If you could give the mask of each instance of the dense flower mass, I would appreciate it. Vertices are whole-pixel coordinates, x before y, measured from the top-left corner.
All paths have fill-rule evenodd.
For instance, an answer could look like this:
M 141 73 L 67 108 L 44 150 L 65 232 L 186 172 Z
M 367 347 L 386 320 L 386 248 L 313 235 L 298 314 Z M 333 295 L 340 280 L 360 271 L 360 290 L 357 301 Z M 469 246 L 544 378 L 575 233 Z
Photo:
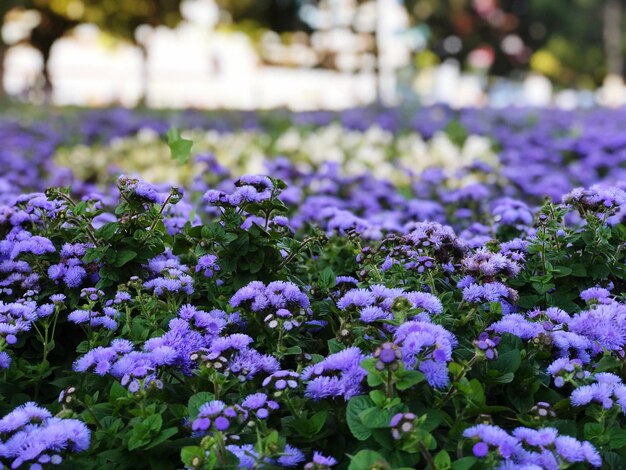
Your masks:
M 29 465 L 29 469 L 37 469 L 46 464 L 59 465 L 63 460 L 63 454 L 67 452 L 82 452 L 89 448 L 91 436 L 91 432 L 83 422 L 75 419 L 62 419 L 52 416 L 48 410 L 40 407 L 32 401 L 22 405 L 0 419 L 0 462 L 14 469 L 20 468 L 24 465 Z
M 126 110 L 78 111 L 44 120 L 0 117 L 0 390 L 0 463 L 7 468 L 186 468 L 198 470 L 225 468 L 326 470 L 331 468 L 522 469 L 626 468 L 626 386 L 623 381 L 626 344 L 626 138 L 625 110 L 459 110 L 425 107 L 298 113 L 143 114 Z M 193 153 L 182 155 L 176 132 L 167 132 L 173 121 L 194 141 Z

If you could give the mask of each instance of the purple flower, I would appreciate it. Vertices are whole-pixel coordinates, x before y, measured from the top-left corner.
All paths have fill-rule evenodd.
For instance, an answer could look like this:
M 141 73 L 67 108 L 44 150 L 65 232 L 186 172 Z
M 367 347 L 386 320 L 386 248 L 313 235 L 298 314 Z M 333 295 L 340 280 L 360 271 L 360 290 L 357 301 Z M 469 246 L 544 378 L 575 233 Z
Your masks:
M 199 408 L 197 417 L 191 422 L 191 428 L 198 437 L 214 431 L 224 432 L 228 431 L 233 424 L 240 423 L 247 418 L 247 412 L 239 406 L 228 406 L 223 402 L 219 400 L 215 400 L 202 404 Z
M 76 453 L 88 450 L 90 443 L 90 431 L 84 423 L 75 419 L 61 419 L 53 417 L 48 411 L 38 406 L 32 401 L 17 408 L 0 420 L 0 432 L 4 433 L 1 449 L 2 458 L 11 462 L 11 468 L 17 468 L 26 463 L 37 465 L 37 461 L 45 463 L 48 455 L 52 454 L 50 461 L 56 464 L 61 463 L 62 459 L 60 453 L 67 451 Z
M 573 317 L 569 323 L 569 331 L 588 338 L 602 347 L 613 351 L 622 350 L 626 344 L 626 305 L 615 302 L 607 305 L 600 304 L 589 310 L 578 313 Z M 601 348 L 597 348 L 597 353 L 601 352 Z
M 522 427 L 516 428 L 511 435 L 497 426 L 481 424 L 469 428 L 464 431 L 463 436 L 474 440 L 472 451 L 477 458 L 485 458 L 489 453 L 490 449 L 497 450 L 497 456 L 502 460 L 499 469 L 538 468 L 560 468 L 560 463 L 567 464 L 578 462 L 586 462 L 598 468 L 601 464 L 601 460 L 595 448 L 588 441 L 581 442 L 570 436 L 559 436 L 557 430 L 553 428 L 543 428 L 538 430 Z
M 509 314 L 504 316 L 501 320 L 494 323 L 489 327 L 489 330 L 498 333 L 508 333 L 519 337 L 523 339 L 532 339 L 545 331 L 541 324 L 532 322 L 529 321 L 520 314 Z
M 449 381 L 447 369 L 447 364 L 452 358 L 452 351 L 458 342 L 452 334 L 439 325 L 420 321 L 410 321 L 401 325 L 395 332 L 394 341 L 402 350 L 402 357 L 407 368 L 418 368 L 425 376 L 430 385 L 437 388 L 445 387 Z
M 611 303 L 610 294 L 610 290 L 599 287 L 593 287 L 585 290 L 580 293 L 580 298 L 588 303 L 595 301 L 602 304 Z
M 417 416 L 413 413 L 398 413 L 393 416 L 388 425 L 391 427 L 391 433 L 394 440 L 400 440 L 407 436 L 410 436 L 415 427 L 415 423 Z
M 204 255 L 199 258 L 195 269 L 197 273 L 198 272 L 202 272 L 204 276 L 211 279 L 216 271 L 220 271 L 220 267 L 217 263 L 217 256 L 213 255 Z
M 602 405 L 605 409 L 611 409 L 616 401 L 625 415 L 626 413 L 626 386 L 622 382 L 621 378 L 616 375 L 609 373 L 597 373 L 594 377 L 596 383 L 581 386 L 575 389 L 570 396 L 570 400 L 573 406 L 583 406 L 592 402 L 596 402 Z
M 472 451 L 475 456 L 479 458 L 483 458 L 486 457 L 489 451 L 489 446 L 484 442 L 478 442 L 473 446 Z
M 361 391 L 361 382 L 368 373 L 359 365 L 366 358 L 357 347 L 352 347 L 328 356 L 320 362 L 306 367 L 301 374 L 301 378 L 306 384 L 305 396 L 316 400 L 329 397 L 336 398 L 340 396 L 346 401 L 353 396 L 358 395 Z
M 277 464 L 282 467 L 289 468 L 296 466 L 305 460 L 304 454 L 298 449 L 288 444 L 286 444 L 281 456 L 276 459 Z
M 314 451 L 312 461 L 308 462 L 304 467 L 305 470 L 329 470 L 338 463 L 336 459 L 332 457 L 325 456 L 317 451 Z
M 292 389 L 297 389 L 299 376 L 296 372 L 291 371 L 287 370 L 280 370 L 273 373 L 264 379 L 261 386 L 268 388 L 274 388 L 277 393 L 286 390 Z
M 268 399 L 267 395 L 263 393 L 255 393 L 246 397 L 242 403 L 242 407 L 250 412 L 253 412 L 259 419 L 267 419 L 271 411 L 279 409 L 278 403 Z

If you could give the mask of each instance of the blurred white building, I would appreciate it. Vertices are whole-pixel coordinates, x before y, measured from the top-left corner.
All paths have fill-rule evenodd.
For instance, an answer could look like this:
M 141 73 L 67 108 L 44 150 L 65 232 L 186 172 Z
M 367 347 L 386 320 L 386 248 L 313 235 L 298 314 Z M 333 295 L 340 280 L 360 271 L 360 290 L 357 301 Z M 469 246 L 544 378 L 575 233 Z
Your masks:
M 294 62 L 301 61 L 300 67 L 263 66 L 258 52 L 245 34 L 222 32 L 216 28 L 220 14 L 213 0 L 187 0 L 182 9 L 185 19 L 176 29 L 142 27 L 136 32 L 137 41 L 146 47 L 147 63 L 139 47 L 126 43 L 107 41 L 94 25 L 80 25 L 71 36 L 57 41 L 51 53 L 50 70 L 54 85 L 53 102 L 65 105 L 97 105 L 118 104 L 133 106 L 145 95 L 147 105 L 159 107 L 237 108 L 242 109 L 266 108 L 287 106 L 294 109 L 345 108 L 371 103 L 376 98 L 376 82 L 373 58 L 361 55 L 366 31 L 376 26 L 375 3 L 367 4 L 357 14 L 356 3 L 351 0 L 330 1 L 331 10 L 319 12 L 326 22 L 312 37 L 312 45 L 337 52 L 338 67 L 334 70 L 311 67 L 317 60 L 315 47 L 296 44 L 286 47 L 271 41 L 271 33 L 262 45 L 265 53 L 272 53 L 282 60 L 290 54 Z M 394 34 L 403 24 L 405 12 L 397 0 L 378 0 L 385 3 L 386 13 L 380 21 L 382 61 L 389 99 L 393 99 L 393 68 L 410 60 L 408 51 Z M 5 87 L 10 94 L 25 95 L 35 88 L 42 65 L 40 56 L 34 49 L 21 45 L 10 49 L 6 62 Z M 358 21 L 362 31 L 353 34 L 348 27 L 350 21 Z

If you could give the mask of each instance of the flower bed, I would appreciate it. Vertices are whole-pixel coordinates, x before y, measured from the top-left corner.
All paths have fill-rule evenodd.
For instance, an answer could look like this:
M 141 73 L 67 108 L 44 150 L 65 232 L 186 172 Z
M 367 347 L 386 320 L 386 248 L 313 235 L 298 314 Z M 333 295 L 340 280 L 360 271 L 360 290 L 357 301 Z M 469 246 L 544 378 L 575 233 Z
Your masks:
M 9 468 L 38 468 L 60 464 L 72 468 L 198 468 L 501 469 L 624 468 L 626 464 L 624 349 L 626 342 L 626 225 L 626 185 L 621 181 L 626 151 L 623 111 L 541 112 L 450 111 L 437 109 L 358 111 L 341 114 L 203 116 L 194 114 L 150 116 L 121 111 L 92 112 L 24 125 L 5 119 L 0 122 L 0 298 L 0 461 Z M 86 163 L 97 145 L 99 158 L 133 170 L 134 147 L 168 131 L 170 120 L 191 129 L 198 148 L 190 159 L 170 140 L 177 164 L 183 188 L 144 181 L 98 161 L 78 180 L 69 166 L 78 152 Z M 263 170 L 241 175 L 251 160 Z M 228 147 L 243 142 L 236 155 L 228 161 Z

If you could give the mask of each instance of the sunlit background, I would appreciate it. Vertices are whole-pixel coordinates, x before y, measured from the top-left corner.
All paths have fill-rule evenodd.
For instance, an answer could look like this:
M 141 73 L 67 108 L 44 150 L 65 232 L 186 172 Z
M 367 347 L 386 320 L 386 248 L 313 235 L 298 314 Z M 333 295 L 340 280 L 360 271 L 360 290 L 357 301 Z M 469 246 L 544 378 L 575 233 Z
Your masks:
M 5 97 L 25 102 L 88 106 L 129 106 L 252 109 L 287 107 L 295 110 L 348 108 L 379 102 L 385 105 L 413 102 L 425 104 L 445 103 L 455 107 L 467 106 L 552 105 L 568 108 L 599 105 L 620 106 L 626 102 L 623 78 L 626 47 L 626 19 L 621 0 L 262 0 L 39 0 L 25 1 L 1 0 L 0 10 L 3 20 L 0 48 L 1 72 Z

